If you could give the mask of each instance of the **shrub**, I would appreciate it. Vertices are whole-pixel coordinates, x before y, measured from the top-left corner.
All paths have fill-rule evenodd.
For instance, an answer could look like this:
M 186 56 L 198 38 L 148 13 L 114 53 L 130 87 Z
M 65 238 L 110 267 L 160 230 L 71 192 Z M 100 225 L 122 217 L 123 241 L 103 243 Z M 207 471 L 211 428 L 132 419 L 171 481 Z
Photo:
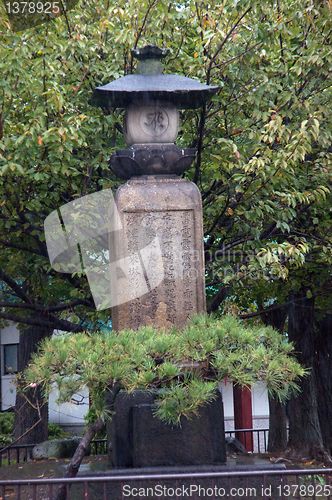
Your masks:
M 8 444 L 12 441 L 13 428 L 14 424 L 14 413 L 12 412 L 4 412 L 0 413 L 0 447 L 4 446 Z
M 137 389 L 158 390 L 156 413 L 162 420 L 173 423 L 179 422 L 181 417 L 195 414 L 201 405 L 215 398 L 217 385 L 226 378 L 242 386 L 249 386 L 258 381 L 264 381 L 270 393 L 284 401 L 293 392 L 298 390 L 297 381 L 306 373 L 292 355 L 293 347 L 279 333 L 270 327 L 245 325 L 234 317 L 228 316 L 218 319 L 203 315 L 195 317 L 183 330 L 173 329 L 166 331 L 158 330 L 151 326 L 142 327 L 137 331 L 127 330 L 109 333 L 81 333 L 73 335 L 63 335 L 45 339 L 19 384 L 23 390 L 31 384 L 39 384 L 46 399 L 54 383 L 58 385 L 60 402 L 70 401 L 72 396 L 87 385 L 92 401 L 89 416 L 91 420 L 111 417 L 105 406 L 105 392 L 117 386 L 129 392 Z
M 63 429 L 60 425 L 53 423 L 49 423 L 48 426 L 48 439 L 50 440 L 55 439 L 59 439 L 68 437 L 69 434 L 63 430 Z

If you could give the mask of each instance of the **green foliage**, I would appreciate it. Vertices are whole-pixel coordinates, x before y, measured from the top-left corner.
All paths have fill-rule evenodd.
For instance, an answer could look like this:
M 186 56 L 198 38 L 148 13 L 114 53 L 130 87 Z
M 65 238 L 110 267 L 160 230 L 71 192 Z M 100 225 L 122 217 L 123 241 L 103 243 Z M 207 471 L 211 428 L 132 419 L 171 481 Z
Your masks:
M 14 424 L 14 413 L 12 412 L 4 412 L 0 413 L 0 447 L 4 446 L 8 444 L 12 441 L 13 428 Z
M 110 172 L 107 161 L 113 150 L 123 147 L 123 136 L 119 131 L 122 119 L 121 113 L 108 113 L 88 105 L 93 88 L 136 69 L 129 49 L 151 43 L 169 47 L 171 51 L 166 72 L 177 72 L 219 86 L 221 90 L 207 109 L 183 112 L 178 144 L 199 146 L 200 155 L 187 175 L 198 184 L 203 192 L 206 246 L 211 256 L 207 263 L 208 293 L 213 297 L 224 285 L 232 288 L 232 301 L 250 308 L 265 291 L 264 301 L 283 297 L 300 285 L 309 283 L 315 293 L 321 294 L 330 275 L 328 269 L 332 261 L 331 228 L 331 70 L 331 2 L 306 0 L 242 2 L 230 0 L 206 4 L 190 0 L 183 3 L 141 0 L 125 1 L 81 0 L 68 14 L 46 24 L 20 33 L 11 32 L 5 17 L 1 18 L 0 67 L 0 141 L 1 265 L 8 275 L 23 283 L 30 300 L 46 306 L 74 299 L 90 298 L 86 280 L 80 276 L 70 277 L 51 272 L 45 249 L 42 220 L 52 211 L 71 200 L 106 187 L 117 187 L 118 182 Z M 104 318 L 108 313 L 96 313 L 85 304 L 57 315 L 88 325 L 97 317 Z M 16 294 L 6 284 L 5 298 L 12 301 Z M 29 312 L 16 310 L 16 318 L 26 317 Z M 13 315 L 13 310 L 8 308 L 4 313 Z
M 68 437 L 68 433 L 64 431 L 62 427 L 60 425 L 53 423 L 49 423 L 48 426 L 48 438 L 49 440 L 53 439 L 57 439 L 64 438 Z
M 25 372 L 20 385 L 23 390 L 36 383 L 40 386 L 46 399 L 55 382 L 59 386 L 60 401 L 69 401 L 75 392 L 88 387 L 92 402 L 89 419 L 101 418 L 106 419 L 112 416 L 105 410 L 105 392 L 117 384 L 128 393 L 138 388 L 157 392 L 156 414 L 163 420 L 174 423 L 179 422 L 181 416 L 193 416 L 201 405 L 213 399 L 218 384 L 226 378 L 242 386 L 249 386 L 258 381 L 265 381 L 270 392 L 284 401 L 297 387 L 297 381 L 306 373 L 292 355 L 292 346 L 277 332 L 271 328 L 259 326 L 246 326 L 230 315 L 217 320 L 207 316 L 198 316 L 183 330 L 173 329 L 164 333 L 152 327 L 143 327 L 137 331 L 125 330 L 121 332 L 67 335 L 57 336 L 44 340 L 37 354 Z
M 12 412 L 4 412 L 0 413 L 0 434 L 11 434 L 13 430 L 14 417 L 14 413 Z
M 0 415 L 0 447 L 10 444 L 13 440 L 14 420 L 14 412 L 2 412 Z M 68 435 L 60 426 L 54 423 L 48 423 L 48 435 L 49 439 L 54 439 L 67 437 Z

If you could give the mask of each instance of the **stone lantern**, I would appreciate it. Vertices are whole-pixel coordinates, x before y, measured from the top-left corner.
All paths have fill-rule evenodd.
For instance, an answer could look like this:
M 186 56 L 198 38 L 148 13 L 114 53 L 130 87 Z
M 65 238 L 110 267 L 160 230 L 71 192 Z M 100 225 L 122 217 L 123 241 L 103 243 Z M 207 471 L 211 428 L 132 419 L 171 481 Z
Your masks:
M 138 61 L 137 73 L 124 76 L 106 85 L 96 88 L 93 97 L 93 104 L 109 109 L 125 109 L 124 124 L 124 137 L 128 147 L 115 153 L 110 160 L 111 169 L 119 177 L 129 181 L 117 191 L 115 199 L 124 230 L 113 240 L 112 245 L 114 259 L 128 262 L 122 278 L 114 280 L 113 293 L 120 298 L 112 312 L 113 327 L 117 329 L 128 328 L 137 328 L 144 324 L 152 324 L 160 327 L 183 326 L 189 317 L 205 310 L 202 214 L 201 197 L 196 185 L 180 177 L 196 157 L 195 148 L 179 148 L 175 143 L 179 128 L 179 110 L 200 107 L 211 98 L 219 88 L 205 85 L 193 79 L 173 74 L 162 74 L 162 61 L 168 51 L 151 45 L 133 51 L 133 55 Z M 150 253 L 143 250 L 150 248 Z
M 162 73 L 162 60 L 168 51 L 152 46 L 133 50 L 133 56 L 138 59 L 138 72 L 124 77 L 95 89 L 93 103 L 106 109 L 125 108 L 124 125 L 124 137 L 128 147 L 115 153 L 110 160 L 111 171 L 127 182 L 118 189 L 115 200 L 122 227 L 121 231 L 116 231 L 110 242 L 113 261 L 122 263 L 112 285 L 116 304 L 112 309 L 112 323 L 115 330 L 136 329 L 143 325 L 152 325 L 157 328 L 182 327 L 192 315 L 205 311 L 205 294 L 202 207 L 200 192 L 195 184 L 180 177 L 196 157 L 196 150 L 192 148 L 180 148 L 175 143 L 180 125 L 179 110 L 199 107 L 206 103 L 219 89 L 182 76 Z M 225 462 L 225 451 L 223 409 L 221 394 L 209 405 L 203 408 L 199 416 L 191 420 L 183 420 L 180 428 L 171 428 L 152 416 L 154 395 L 147 391 L 135 391 L 130 396 L 124 393 L 117 395 L 114 407 L 115 412 L 108 434 L 112 443 L 111 460 L 113 466 L 126 468 L 152 466 L 219 464 Z
M 126 142 L 130 147 L 119 151 L 111 158 L 111 168 L 116 175 L 124 179 L 142 175 L 180 175 L 189 167 L 195 156 L 196 151 L 192 148 L 179 148 L 174 144 L 178 134 L 180 109 L 192 109 L 200 107 L 217 91 L 218 87 L 207 86 L 193 79 L 171 74 L 162 74 L 162 66 L 161 59 L 167 55 L 167 50 L 152 46 L 147 46 L 142 49 L 133 49 L 133 56 L 138 59 L 138 66 L 137 73 L 128 75 L 101 87 L 97 87 L 94 93 L 94 103 L 107 109 L 121 108 L 126 110 L 124 122 L 124 135 Z
M 202 207 L 200 192 L 195 184 L 180 177 L 195 158 L 196 150 L 192 148 L 179 148 L 175 143 L 180 125 L 179 110 L 199 107 L 206 103 L 218 89 L 183 76 L 162 74 L 162 60 L 168 51 L 150 45 L 133 51 L 133 56 L 138 59 L 138 72 L 116 80 L 95 90 L 93 100 L 96 105 L 109 109 L 124 108 L 124 137 L 128 147 L 113 154 L 110 161 L 112 171 L 127 182 L 117 190 L 115 201 L 122 229 L 113 233 L 110 239 L 110 256 L 119 265 L 110 290 L 113 295 L 112 322 L 114 330 L 136 329 L 143 325 L 152 325 L 163 330 L 173 326 L 181 328 L 192 315 L 205 311 L 205 294 Z M 112 423 L 108 432 L 112 444 L 111 461 L 113 466 L 126 468 L 154 466 L 216 464 L 225 463 L 225 451 L 223 409 L 221 395 L 209 406 L 202 408 L 200 416 L 191 420 L 183 420 L 180 428 L 171 428 L 153 416 L 154 395 L 148 391 L 135 391 L 130 395 L 120 392 L 116 398 Z

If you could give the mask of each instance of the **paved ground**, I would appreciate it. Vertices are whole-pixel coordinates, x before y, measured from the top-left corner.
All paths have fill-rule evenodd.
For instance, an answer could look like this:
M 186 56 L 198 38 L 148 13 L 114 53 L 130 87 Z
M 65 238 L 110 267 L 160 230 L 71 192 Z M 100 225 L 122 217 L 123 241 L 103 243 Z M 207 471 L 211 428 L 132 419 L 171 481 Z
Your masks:
M 62 477 L 64 473 L 65 468 L 69 461 L 69 459 L 49 459 L 51 460 L 32 461 L 27 463 L 17 464 L 13 464 L 9 466 L 4 466 L 0 467 L 0 480 L 17 479 L 45 478 Z M 88 472 L 92 473 L 99 471 L 107 469 L 107 456 L 93 456 L 85 458 L 83 464 L 81 465 L 80 472 Z
M 9 465 L 0 467 L 0 480 L 21 479 L 31 479 L 63 477 L 65 468 L 69 461 L 68 459 L 61 460 L 53 459 L 54 460 L 33 461 L 26 463 Z M 48 486 L 38 486 L 35 495 L 31 487 L 22 487 L 19 493 L 17 487 L 6 487 L 4 492 L 0 485 L 0 500 L 16 500 L 20 497 L 20 500 L 50 500 L 56 490 L 55 487 L 52 491 Z M 86 473 L 93 474 L 104 470 L 108 467 L 107 460 L 107 456 L 86 457 L 80 469 L 80 473 Z M 68 498 L 71 500 L 82 500 L 84 497 L 83 487 L 76 487 L 72 489 Z M 102 493 L 90 492 L 90 500 L 102 500 Z
M 64 460 L 52 459 L 54 460 L 34 461 L 28 463 L 16 464 L 0 467 L 0 480 L 63 477 L 66 465 L 68 464 L 68 459 Z M 76 485 L 71 488 L 68 496 L 68 500 L 99 500 L 106 499 L 119 500 L 124 497 L 119 493 L 122 482 L 105 486 L 100 483 L 90 485 L 89 494 L 84 491 L 83 485 Z M 7 486 L 4 492 L 0 484 L 0 500 L 51 500 L 58 487 L 40 486 L 34 491 L 32 487 L 24 486 L 19 490 L 15 487 L 11 487 Z M 226 471 L 235 467 L 243 470 L 264 469 L 273 467 L 272 461 L 266 456 L 261 456 L 253 454 L 247 455 L 232 455 L 228 456 L 227 464 L 225 467 Z M 107 462 L 107 456 L 92 456 L 85 458 L 80 470 L 79 475 L 105 475 L 110 469 Z M 249 484 L 255 486 L 258 480 L 257 487 L 258 489 L 262 478 L 252 479 L 247 484 L 243 477 L 243 481 L 237 479 L 236 484 L 245 486 Z M 281 481 L 276 478 L 271 480 L 272 482 Z M 295 464 L 287 464 L 287 466 L 294 467 Z M 141 473 L 136 470 L 131 473 Z M 274 466 L 280 468 L 282 464 Z M 215 482 L 210 480 L 211 486 Z M 257 499 L 262 497 L 256 496 Z

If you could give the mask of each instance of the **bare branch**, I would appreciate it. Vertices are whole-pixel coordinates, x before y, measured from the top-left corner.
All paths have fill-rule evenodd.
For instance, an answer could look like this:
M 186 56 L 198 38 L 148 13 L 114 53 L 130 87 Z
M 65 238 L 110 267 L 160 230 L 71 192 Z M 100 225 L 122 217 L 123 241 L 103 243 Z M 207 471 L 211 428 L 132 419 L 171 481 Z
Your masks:
M 8 248 L 10 248 L 18 250 L 35 254 L 39 256 L 46 257 L 47 257 L 47 255 L 46 251 L 42 252 L 39 248 L 39 250 L 19 244 L 3 240 L 0 240 L 0 245 L 2 245 Z
M 209 65 L 207 71 L 207 84 L 209 84 L 210 83 L 211 71 L 216 60 L 221 51 L 235 30 L 242 20 L 248 13 L 252 8 L 253 7 L 248 7 L 244 12 L 238 19 L 232 27 L 228 32 L 221 43 L 219 45 L 216 51 L 212 57 L 209 63 Z
M 92 304 L 90 301 L 83 299 L 78 299 L 70 302 L 55 305 L 51 306 L 46 306 L 39 304 L 33 303 L 33 304 L 9 302 L 0 302 L 0 308 L 7 308 L 26 309 L 38 311 L 45 313 L 56 312 L 64 311 L 69 309 L 73 309 L 78 306 L 84 305 L 92 308 Z
M 207 309 L 208 313 L 211 313 L 216 311 L 221 303 L 225 300 L 230 290 L 230 287 L 226 286 L 224 286 L 220 288 L 220 289 L 216 294 L 211 300 L 208 305 Z
M 70 322 L 66 320 L 62 320 L 57 318 L 53 316 L 49 316 L 49 319 L 39 318 L 25 317 L 17 316 L 17 315 L 0 312 L 0 319 L 2 319 L 16 323 L 27 324 L 27 325 L 48 327 L 54 329 L 58 329 L 62 330 L 76 333 L 77 332 L 84 331 L 84 328 L 81 326 Z
M 204 105 L 201 110 L 198 128 L 197 152 L 195 167 L 195 172 L 193 180 L 193 182 L 197 184 L 200 178 L 201 168 L 201 164 L 203 144 L 204 135 L 206 118 L 206 112 L 207 114 L 206 106 Z
M 9 449 L 18 442 L 24 437 L 32 431 L 42 420 L 42 418 L 39 404 L 37 398 L 37 404 L 33 405 L 31 401 L 23 394 L 23 395 L 26 400 L 33 408 L 37 410 L 38 414 L 38 420 L 29 428 L 22 434 L 9 444 L 0 450 L 1 452 L 2 453 L 8 449 Z
M 9 276 L 1 269 L 0 270 L 0 280 L 4 281 L 15 293 L 15 294 L 25 302 L 30 303 L 32 302 L 29 297 L 25 294 L 22 288 Z
M 263 42 L 258 42 L 256 43 L 245 50 L 239 54 L 219 64 L 214 66 L 214 69 L 220 69 L 232 62 L 240 58 L 246 54 L 251 51 L 255 48 L 263 44 L 261 43 Z

